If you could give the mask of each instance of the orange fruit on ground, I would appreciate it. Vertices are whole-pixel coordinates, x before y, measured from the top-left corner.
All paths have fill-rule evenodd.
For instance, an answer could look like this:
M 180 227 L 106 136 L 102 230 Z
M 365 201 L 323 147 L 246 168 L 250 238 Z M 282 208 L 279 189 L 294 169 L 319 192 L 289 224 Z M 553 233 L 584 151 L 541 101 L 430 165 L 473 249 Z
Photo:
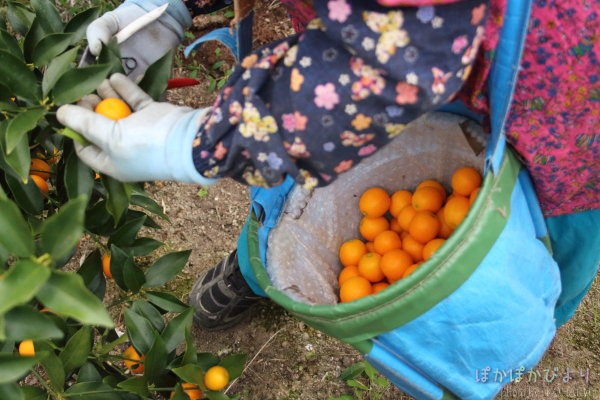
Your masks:
M 445 207 L 441 208 L 436 214 L 437 216 L 440 221 L 440 230 L 438 236 L 441 238 L 447 239 L 452 234 L 453 230 L 446 222 L 444 217 L 444 213 Z
M 480 188 L 480 186 L 473 191 L 471 193 L 469 196 L 469 205 L 472 206 L 472 205 L 476 199 L 477 195 L 479 194 Z
M 393 193 L 391 197 L 391 202 L 389 210 L 390 213 L 393 217 L 397 217 L 400 212 L 405 205 L 411 204 L 412 200 L 412 193 L 407 190 L 400 190 Z
M 420 189 L 424 187 L 433 187 L 439 189 L 443 196 L 444 201 L 445 201 L 447 194 L 446 195 L 446 190 L 442 184 L 438 181 L 433 179 L 428 179 L 418 183 L 420 184 L 416 187 L 415 191 Z
M 421 261 L 422 259 L 422 253 L 424 245 L 418 241 L 408 234 L 403 238 L 402 243 L 402 249 L 408 253 L 412 258 L 414 262 Z
M 206 372 L 204 376 L 204 384 L 206 388 L 213 391 L 217 391 L 221 390 L 225 388 L 229 382 L 229 373 L 227 369 L 221 366 L 216 365 L 209 368 Z
M 344 282 L 350 278 L 355 276 L 359 276 L 358 266 L 354 265 L 349 265 L 351 266 L 344 267 L 340 272 L 338 276 L 338 283 L 340 287 L 341 287 Z
M 408 230 L 411 236 L 416 240 L 424 244 L 437 237 L 440 230 L 440 222 L 436 214 L 430 211 L 418 211 L 412 219 Z
M 406 278 L 408 276 L 414 272 L 422 263 L 423 262 L 420 262 L 413 264 L 406 269 L 403 274 L 402 279 Z
M 363 238 L 369 241 L 373 241 L 378 234 L 384 231 L 389 229 L 389 222 L 387 218 L 383 217 L 363 217 L 359 224 L 359 232 Z
M 362 255 L 366 254 L 367 250 L 364 242 L 358 239 L 354 239 L 343 242 L 339 249 L 339 258 L 342 265 L 346 266 L 353 265 L 357 265 Z
M 374 252 L 374 243 L 371 241 L 365 243 L 365 246 L 367 250 L 367 252 Z
M 403 230 L 398 221 L 396 218 L 394 218 L 390 220 L 389 225 L 389 229 L 399 234 L 400 234 L 404 231 Z
M 41 177 L 45 180 L 49 179 L 51 175 L 51 168 L 49 164 L 45 161 L 41 159 L 37 158 L 32 158 L 30 164 L 30 169 L 29 174 Z
M 412 219 L 416 213 L 417 212 L 412 205 L 413 204 L 408 204 L 410 205 L 405 206 L 400 212 L 397 218 L 398 222 L 402 229 L 406 231 L 409 229 L 410 223 Z
M 108 278 L 113 279 L 112 274 L 110 269 L 111 255 L 110 253 L 106 253 L 102 255 L 101 260 L 104 275 Z
M 42 177 L 35 175 L 30 175 L 30 177 L 38 188 L 42 193 L 47 194 L 49 193 L 49 187 L 47 182 Z
M 378 282 L 386 278 L 381 270 L 380 263 L 382 256 L 379 254 L 373 252 L 369 252 L 362 256 L 358 264 L 358 270 L 360 275 L 368 280 L 373 283 Z
M 396 282 L 397 280 L 401 279 L 406 268 L 413 264 L 413 259 L 407 252 L 401 249 L 395 249 L 388 252 L 383 255 L 380 264 L 383 273 L 390 283 Z
M 34 344 L 32 340 L 24 340 L 19 344 L 18 351 L 20 356 L 25 357 L 31 357 L 35 356 L 35 348 Z
M 373 293 L 373 288 L 370 281 L 365 278 L 361 276 L 349 278 L 341 287 L 340 290 L 340 302 L 347 302 L 355 300 L 369 295 Z
M 377 293 L 385 289 L 390 286 L 390 284 L 386 282 L 380 282 L 373 284 L 373 294 Z
M 461 167 L 456 170 L 453 174 L 451 180 L 451 186 L 454 192 L 460 195 L 468 197 L 476 188 L 480 187 L 482 182 L 482 178 L 479 172 L 475 169 L 471 167 Z
M 402 247 L 402 240 L 397 232 L 390 230 L 386 230 L 377 235 L 373 241 L 374 245 L 374 249 L 376 253 L 382 255 L 389 251 L 394 249 L 398 249 Z
M 436 212 L 442 207 L 444 200 L 444 194 L 438 189 L 434 187 L 429 186 L 425 186 L 415 191 L 412 198 L 412 204 L 415 210 L 419 211 L 426 210 Z
M 144 366 L 143 364 L 144 356 L 138 353 L 133 346 L 129 346 L 124 350 L 122 354 L 125 359 L 124 362 L 125 367 L 135 374 L 142 374 L 144 371 Z
M 455 229 L 459 226 L 466 216 L 469 210 L 470 206 L 469 201 L 467 197 L 459 196 L 458 195 L 450 198 L 447 202 L 444 208 L 444 219 L 450 228 Z
M 429 259 L 438 249 L 445 241 L 445 239 L 441 238 L 436 238 L 426 243 L 423 248 L 423 260 L 425 261 Z
M 203 397 L 203 393 L 202 392 L 197 385 L 187 382 L 185 382 L 181 384 L 184 391 L 184 392 L 188 397 L 191 400 L 199 400 Z
M 360 195 L 360 199 L 358 201 L 358 208 L 363 215 L 369 217 L 380 217 L 386 213 L 390 208 L 390 204 L 393 202 L 386 190 L 379 187 L 373 187 L 366 190 Z
M 126 117 L 132 113 L 130 107 L 123 100 L 116 98 L 106 98 L 99 103 L 95 108 L 94 111 L 108 118 L 116 121 Z

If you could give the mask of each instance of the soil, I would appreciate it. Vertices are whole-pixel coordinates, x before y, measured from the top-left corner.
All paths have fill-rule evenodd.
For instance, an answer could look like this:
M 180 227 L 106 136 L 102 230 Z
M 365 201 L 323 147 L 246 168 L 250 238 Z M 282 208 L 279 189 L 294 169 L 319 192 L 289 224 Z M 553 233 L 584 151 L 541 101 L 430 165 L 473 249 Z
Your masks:
M 363 378 L 367 390 L 353 389 L 339 378 L 341 372 L 361 359 L 360 354 L 354 349 L 307 326 L 270 301 L 266 300 L 251 312 L 251 316 L 239 325 L 224 331 L 211 332 L 195 327 L 193 333 L 199 351 L 222 355 L 245 352 L 248 360 L 243 375 L 231 384 L 227 393 L 249 400 L 317 399 L 324 400 L 348 394 L 357 399 L 411 399 L 392 385 L 384 386 Z M 220 260 L 235 248 L 237 237 L 248 214 L 249 205 L 247 188 L 227 178 L 207 188 L 170 182 L 159 182 L 149 187 L 149 191 L 164 209 L 171 221 L 153 235 L 166 243 L 169 251 L 191 249 L 192 253 L 189 263 L 171 288 L 184 300 L 197 277 Z M 537 369 L 543 377 L 535 382 L 524 379 L 519 383 L 510 384 L 500 393 L 499 398 L 528 399 L 600 398 L 600 342 L 598 324 L 600 289 L 597 281 L 574 319 L 560 329 L 555 340 Z M 292 33 L 285 11 L 277 1 L 258 2 L 254 39 L 255 47 Z M 216 95 L 216 91 L 209 91 L 209 82 L 203 81 L 201 85 L 191 88 L 174 90 L 169 93 L 169 100 L 174 103 L 198 107 L 209 106 Z M 182 60 L 174 71 L 175 75 L 188 76 L 192 65 L 202 64 L 207 68 L 224 57 L 228 64 L 234 62 L 215 49 L 219 46 L 210 42 L 188 60 Z M 196 20 L 194 34 L 198 35 L 211 25 L 224 19 L 214 18 L 210 21 Z M 543 379 L 545 370 L 553 371 L 556 367 L 559 377 L 550 381 Z M 574 378 L 565 381 L 562 377 L 569 368 Z M 585 379 L 586 370 L 590 375 Z

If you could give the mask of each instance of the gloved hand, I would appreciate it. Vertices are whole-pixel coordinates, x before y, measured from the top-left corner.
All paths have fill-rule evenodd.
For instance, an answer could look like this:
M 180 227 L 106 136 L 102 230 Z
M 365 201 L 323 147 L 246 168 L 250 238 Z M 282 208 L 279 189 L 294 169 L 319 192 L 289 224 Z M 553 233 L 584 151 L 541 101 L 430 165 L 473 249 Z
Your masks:
M 98 89 L 99 95 L 112 97 L 116 94 L 131 106 L 133 113 L 129 116 L 117 121 L 112 120 L 92 111 L 96 104 L 100 101 L 100 97 L 94 95 L 86 97 L 79 105 L 64 105 L 58 109 L 57 118 L 61 123 L 81 134 L 94 144 L 85 147 L 75 142 L 76 152 L 82 160 L 93 169 L 125 182 L 160 180 L 173 180 L 204 185 L 212 184 L 214 180 L 203 177 L 195 168 L 192 157 L 192 144 L 199 127 L 201 120 L 207 109 L 194 110 L 188 107 L 176 106 L 169 103 L 156 102 L 127 77 L 121 74 L 115 74 Z
M 128 0 L 112 11 L 104 14 L 89 25 L 87 29 L 88 46 L 91 53 L 96 56 L 100 53 L 103 43 L 108 43 L 113 36 L 137 18 L 162 5 L 169 2 L 169 7 L 161 17 L 136 33 L 120 45 L 120 51 L 125 71 L 130 78 L 136 81 L 144 74 L 148 66 L 153 63 L 179 44 L 183 39 L 184 32 L 192 23 L 191 17 L 182 0 Z

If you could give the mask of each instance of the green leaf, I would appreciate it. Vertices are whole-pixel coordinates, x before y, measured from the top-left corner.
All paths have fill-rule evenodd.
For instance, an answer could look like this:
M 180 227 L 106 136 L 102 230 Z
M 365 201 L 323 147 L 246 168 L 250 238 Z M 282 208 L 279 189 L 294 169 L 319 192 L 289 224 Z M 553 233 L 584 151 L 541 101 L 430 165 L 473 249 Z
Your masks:
M 158 333 L 163 330 L 165 326 L 163 318 L 160 312 L 152 305 L 148 302 L 143 300 L 135 300 L 129 309 L 142 316 L 149 320 Z
M 63 350 L 58 356 L 63 364 L 64 370 L 67 376 L 68 376 L 76 369 L 84 365 L 87 360 L 88 356 L 91 352 L 93 343 L 92 329 L 88 326 L 84 326 L 76 332 L 68 341 Z
M 42 265 L 36 263 L 30 260 L 19 260 L 5 273 L 0 281 L 0 314 L 4 314 L 7 311 L 16 306 L 23 305 L 33 298 L 36 294 L 44 285 L 49 278 L 51 273 L 50 269 Z
M 19 59 L 23 60 L 23 54 L 20 46 L 16 38 L 5 30 L 0 28 L 0 49 L 5 50 L 12 54 Z
M 121 396 L 108 384 L 101 382 L 85 382 L 81 383 L 77 383 L 64 392 L 69 395 L 64 397 L 70 400 L 122 400 Z
M 160 335 L 155 335 L 153 344 L 145 356 L 144 365 L 144 375 L 148 380 L 150 382 L 155 383 L 167 366 L 167 358 L 168 352 L 166 351 L 165 344 Z
M 57 133 L 63 136 L 67 137 L 80 144 L 83 146 L 87 146 L 92 144 L 91 142 L 87 140 L 84 136 L 77 132 L 76 132 L 69 128 L 64 128 L 64 129 L 57 131 Z
M 13 383 L 8 384 L 0 384 L 0 399 L 19 400 L 25 400 L 25 396 L 21 391 L 18 385 Z
M 26 184 L 24 184 L 20 181 L 9 175 L 6 175 L 6 181 L 16 202 L 22 210 L 32 215 L 38 215 L 42 212 L 44 204 L 43 198 L 40 191 L 33 181 L 32 179 L 28 179 Z
M 160 286 L 167 282 L 178 274 L 186 264 L 191 253 L 190 249 L 185 251 L 170 253 L 158 259 L 146 272 L 146 283 L 143 287 L 153 287 Z
M 230 398 L 225 394 L 221 392 L 219 392 L 207 391 L 205 394 L 208 399 L 211 400 L 230 400 Z
M 0 199 L 0 245 L 6 249 L 10 253 L 23 258 L 30 257 L 34 251 L 34 242 L 33 235 L 26 221 L 16 205 L 11 201 L 7 199 Z M 0 301 L 0 308 L 3 306 Z M 2 295 L 0 291 L 0 296 Z
M 195 341 L 190 329 L 185 330 L 185 350 L 181 362 L 183 365 L 191 363 L 196 364 L 198 360 L 198 356 L 196 350 Z
M 80 47 L 74 47 L 55 58 L 50 62 L 44 74 L 42 82 L 42 92 L 44 97 L 46 97 L 60 77 L 66 72 L 73 67 L 73 63 L 77 56 Z
M 21 4 L 13 1 L 9 1 L 8 4 L 8 11 L 7 16 L 10 23 L 14 30 L 18 32 L 22 37 L 28 32 L 29 28 L 34 20 L 35 14 Z
M 149 398 L 150 396 L 148 388 L 148 382 L 146 378 L 142 376 L 143 377 L 132 377 L 121 382 L 117 384 L 118 389 L 119 388 L 138 395 L 144 398 Z M 190 400 L 186 398 L 185 400 Z
M 143 193 L 134 193 L 131 197 L 130 201 L 132 205 L 135 205 L 141 207 L 167 221 L 169 221 L 169 219 L 163 211 L 162 207 L 154 200 L 145 194 Z
M 82 195 L 88 198 L 90 197 L 94 186 L 94 180 L 93 171 L 84 163 L 80 159 L 73 151 L 68 157 L 65 164 L 64 177 L 64 181 L 67 194 L 70 199 L 74 199 Z
M 62 206 L 58 212 L 47 219 L 44 223 L 41 230 L 41 243 L 43 251 L 49 253 L 54 260 L 58 260 L 69 254 L 76 246 L 83 234 L 84 215 L 87 202 L 87 196 L 81 196 L 76 199 L 71 200 Z
M 230 381 L 238 377 L 242 374 L 245 364 L 247 356 L 243 354 L 237 354 L 235 355 L 231 355 L 223 358 L 219 364 L 220 365 L 228 370 L 230 377 Z
M 103 46 L 97 60 L 98 63 L 102 64 L 106 64 L 110 65 L 110 74 L 119 73 L 125 73 L 121 59 L 120 52 L 120 47 L 114 38 L 109 41 L 109 43 Z
M 203 379 L 204 373 L 200 366 L 196 364 L 188 364 L 181 367 L 173 368 L 172 371 L 179 377 L 185 381 L 191 383 L 198 385 L 203 385 Z
M 31 25 L 30 29 L 25 36 L 23 43 L 23 50 L 24 56 L 26 61 L 30 63 L 32 62 L 33 55 L 33 51 L 35 47 L 43 37 L 52 32 L 46 32 L 41 25 L 38 18 L 36 17 Z
M 136 238 L 131 245 L 123 248 L 124 251 L 134 257 L 141 256 L 146 256 L 165 244 L 154 239 L 145 237 Z
M 80 99 L 84 96 L 93 92 L 107 76 L 111 66 L 100 64 L 70 70 L 66 72 L 59 78 L 51 92 L 56 104 L 60 105 L 72 103 Z
M 173 295 L 169 293 L 158 292 L 150 291 L 146 291 L 145 295 L 149 301 L 164 310 L 168 312 L 173 312 L 180 313 L 184 311 L 189 308 L 185 303 L 181 302 L 178 298 Z
M 10 155 L 17 146 L 22 140 L 24 135 L 35 128 L 40 120 L 46 115 L 46 110 L 42 108 L 32 109 L 17 114 L 14 118 L 10 119 L 8 124 L 5 138 L 6 144 L 6 154 Z
M 124 291 L 128 291 L 128 287 L 126 283 L 124 278 L 124 274 L 125 264 L 129 263 L 133 263 L 132 256 L 128 255 L 121 249 L 114 245 L 110 245 L 111 261 L 111 271 L 113 278 L 119 287 Z
M 154 342 L 154 337 L 158 335 L 152 324 L 149 320 L 129 309 L 124 309 L 125 323 L 129 337 L 135 349 L 141 354 L 146 354 Z
M 167 353 L 170 353 L 176 349 L 178 345 L 185 340 L 185 330 L 190 329 L 193 320 L 194 310 L 190 308 L 179 315 L 171 319 L 164 330 L 161 334 L 164 341 Z
M 65 372 L 62 363 L 60 359 L 54 352 L 52 348 L 48 346 L 47 350 L 39 353 L 43 357 L 40 362 L 49 378 L 51 386 L 57 391 L 62 392 L 64 386 L 65 380 Z
M 174 57 L 174 50 L 171 50 L 150 66 L 147 69 L 142 80 L 139 84 L 140 88 L 143 90 L 155 100 L 158 101 L 161 95 L 165 92 L 172 70 L 172 64 Z
M 37 357 L 22 357 L 18 355 L 2 353 L 0 356 L 0 384 L 12 383 L 12 382 L 16 381 L 26 375 L 31 368 L 37 363 L 38 359 Z
M 43 37 L 35 46 L 32 53 L 32 61 L 37 66 L 43 66 L 47 64 L 66 50 L 72 42 L 72 34 L 68 33 L 53 33 Z
M 82 277 L 87 288 L 100 299 L 103 299 L 106 287 L 106 281 L 103 275 L 101 259 L 101 255 L 99 250 L 95 250 L 87 257 L 77 272 Z
M 80 368 L 77 374 L 77 383 L 88 382 L 102 382 L 102 377 L 92 362 L 85 362 Z
M 36 16 L 39 20 L 40 24 L 46 32 L 50 33 L 53 32 L 63 32 L 63 24 L 60 15 L 54 5 L 54 1 L 42 0 L 31 0 L 32 7 L 35 12 Z
M 64 337 L 64 332 L 54 324 L 53 319 L 38 311 L 26 306 L 21 306 L 14 308 L 6 314 L 6 335 L 9 340 L 21 341 L 27 339 L 35 340 L 56 339 L 60 339 Z
M 114 244 L 120 247 L 126 247 L 132 245 L 139 231 L 143 225 L 147 217 L 143 215 L 142 217 L 133 219 L 125 223 L 120 227 L 110 236 L 109 240 L 109 244 Z
M 45 285 L 37 294 L 38 299 L 47 307 L 59 314 L 63 314 L 86 324 L 108 327 L 113 327 L 113 322 L 100 300 L 87 290 L 81 276 L 76 274 L 56 271 L 53 271 L 52 275 Z
M 181 384 L 178 384 L 175 389 L 170 400 L 189 400 L 189 397 L 184 391 Z
M 135 263 L 132 256 L 128 256 L 127 260 L 123 266 L 123 278 L 127 289 L 133 293 L 137 293 L 141 289 L 145 282 L 145 277 L 144 273 Z
M 363 362 L 358 362 L 354 364 L 353 364 L 348 367 L 341 373 L 340 378 L 341 379 L 345 381 L 351 379 L 355 378 L 362 374 L 365 369 L 365 363 Z
M 16 179 L 24 181 L 28 178 L 31 159 L 29 148 L 29 141 L 26 135 L 23 136 L 20 141 L 10 155 L 7 154 L 4 144 L 6 143 L 6 136 L 8 124 L 8 121 L 0 121 L 0 164 L 7 173 L 7 177 L 9 175 Z M 40 197 L 38 192 L 38 197 Z
M 21 391 L 25 397 L 25 400 L 47 400 L 47 394 L 39 388 L 38 387 L 30 386 L 20 386 Z
M 0 82 L 11 90 L 11 92 L 18 97 L 33 102 L 39 101 L 41 95 L 41 91 L 35 75 L 22 60 L 5 50 L 0 50 Z
M 350 379 L 346 381 L 346 384 L 351 387 L 357 388 L 363 391 L 368 391 L 369 389 L 366 385 L 359 381 L 354 379 Z
M 98 18 L 101 12 L 100 7 L 93 7 L 86 10 L 76 15 L 71 19 L 67 23 L 65 27 L 64 32 L 73 33 L 72 43 L 77 43 L 85 37 L 87 26 L 93 21 Z
M 116 225 L 119 222 L 129 206 L 129 196 L 125 184 L 103 174 L 102 178 L 102 182 L 107 192 L 107 204 L 106 202 L 107 211 L 112 215 Z

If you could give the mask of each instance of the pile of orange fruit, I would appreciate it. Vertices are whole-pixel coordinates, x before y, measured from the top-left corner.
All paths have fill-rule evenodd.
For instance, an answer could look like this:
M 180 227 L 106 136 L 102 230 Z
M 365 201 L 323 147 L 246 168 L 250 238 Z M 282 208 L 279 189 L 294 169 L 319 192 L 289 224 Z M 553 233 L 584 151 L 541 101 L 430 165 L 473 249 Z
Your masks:
M 395 282 L 408 276 L 435 253 L 465 218 L 479 191 L 482 181 L 481 173 L 471 167 L 460 167 L 453 172 L 450 185 L 453 190 L 449 194 L 441 183 L 432 179 L 422 180 L 413 191 L 403 189 L 390 194 L 384 188 L 372 187 L 363 192 L 359 200 L 359 209 L 362 215 L 358 229 L 361 237 L 346 241 L 339 247 L 339 259 L 343 267 L 338 276 L 340 302 L 347 302 L 379 292 Z

